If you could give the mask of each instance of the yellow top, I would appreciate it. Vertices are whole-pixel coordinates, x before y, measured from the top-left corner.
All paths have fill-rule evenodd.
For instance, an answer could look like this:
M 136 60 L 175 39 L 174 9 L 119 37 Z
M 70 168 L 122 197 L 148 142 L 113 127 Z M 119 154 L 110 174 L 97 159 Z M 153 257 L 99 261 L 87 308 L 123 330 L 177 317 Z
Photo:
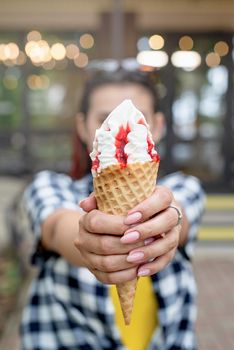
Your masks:
M 125 325 L 118 297 L 117 291 L 115 286 L 110 287 L 110 294 L 115 308 L 116 322 L 118 328 L 120 332 L 122 341 L 128 350 L 146 350 L 148 346 L 151 339 L 152 335 L 156 328 L 158 324 L 158 307 L 157 302 L 152 286 L 151 277 L 142 277 L 138 280 L 136 293 L 133 310 L 131 318 L 131 324 L 128 326 Z

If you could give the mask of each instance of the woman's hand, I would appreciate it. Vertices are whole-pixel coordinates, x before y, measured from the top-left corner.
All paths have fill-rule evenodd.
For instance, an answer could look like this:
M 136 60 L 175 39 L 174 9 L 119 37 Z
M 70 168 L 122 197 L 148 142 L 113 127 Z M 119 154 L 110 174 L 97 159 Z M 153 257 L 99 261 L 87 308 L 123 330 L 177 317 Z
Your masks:
M 121 240 L 122 243 L 127 244 L 138 242 L 142 242 L 142 246 L 139 248 L 131 250 L 126 261 L 140 264 L 138 271 L 138 276 L 144 276 L 156 273 L 166 267 L 173 258 L 180 241 L 181 225 L 178 225 L 178 213 L 176 209 L 169 206 L 172 205 L 176 207 L 181 213 L 182 211 L 178 203 L 176 203 L 170 190 L 163 186 L 157 186 L 153 194 L 129 212 L 127 218 L 125 218 L 124 223 L 128 225 L 130 224 L 135 225 L 127 230 Z
M 87 212 L 80 219 L 79 237 L 75 241 L 75 245 L 81 254 L 87 268 L 103 283 L 114 284 L 121 283 L 133 279 L 137 276 L 144 276 L 153 274 L 164 268 L 173 258 L 179 242 L 181 226 L 177 225 L 178 221 L 178 212 L 173 208 L 169 208 L 170 205 L 179 206 L 174 200 L 171 191 L 167 188 L 163 186 L 158 186 L 152 195 L 130 211 L 126 217 L 105 214 L 96 209 L 96 201 L 94 195 L 81 202 L 80 206 Z
M 81 216 L 79 223 L 79 236 L 74 242 L 76 247 L 79 251 L 86 266 L 96 277 L 100 281 L 107 284 L 115 284 L 134 279 L 137 275 L 138 263 L 127 262 L 127 257 L 130 250 L 141 246 L 142 242 L 126 245 L 121 242 L 120 238 L 128 228 L 130 227 L 124 224 L 124 217 L 106 214 L 96 209 L 96 201 L 94 196 L 90 196 L 79 204 L 88 213 Z

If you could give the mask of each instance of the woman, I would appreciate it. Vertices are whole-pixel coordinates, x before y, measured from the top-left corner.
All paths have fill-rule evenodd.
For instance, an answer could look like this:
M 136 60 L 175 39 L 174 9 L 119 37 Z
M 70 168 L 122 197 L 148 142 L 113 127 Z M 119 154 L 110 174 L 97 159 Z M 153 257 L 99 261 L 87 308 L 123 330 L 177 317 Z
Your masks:
M 92 191 L 92 179 L 90 173 L 90 163 L 86 158 L 91 149 L 95 131 L 106 117 L 119 103 L 128 97 L 142 111 L 150 126 L 153 137 L 158 142 L 164 127 L 162 115 L 157 112 L 157 102 L 154 87 L 146 78 L 136 73 L 129 73 L 121 70 L 115 73 L 95 78 L 87 84 L 81 103 L 81 111 L 77 116 L 77 134 L 80 140 L 79 156 L 82 162 L 77 164 L 77 153 L 72 171 L 72 177 L 47 171 L 39 173 L 25 192 L 25 201 L 35 236 L 35 250 L 31 261 L 39 267 L 39 274 L 33 282 L 27 307 L 24 312 L 21 330 L 23 350 L 77 350 L 126 349 L 137 350 L 150 349 L 171 350 L 196 349 L 194 330 L 196 311 L 194 302 L 195 294 L 195 285 L 189 260 L 192 254 L 193 245 L 203 209 L 204 195 L 199 183 L 195 178 L 178 173 L 173 174 L 161 179 L 152 196 L 138 205 L 125 217 L 104 214 L 97 210 L 94 195 L 87 197 Z M 144 276 L 139 299 L 135 307 L 139 312 L 132 318 L 141 322 L 126 330 L 119 320 L 116 300 L 111 285 L 131 280 L 137 276 Z M 179 222 L 179 213 L 183 213 L 183 222 Z M 150 282 L 146 288 L 145 281 Z

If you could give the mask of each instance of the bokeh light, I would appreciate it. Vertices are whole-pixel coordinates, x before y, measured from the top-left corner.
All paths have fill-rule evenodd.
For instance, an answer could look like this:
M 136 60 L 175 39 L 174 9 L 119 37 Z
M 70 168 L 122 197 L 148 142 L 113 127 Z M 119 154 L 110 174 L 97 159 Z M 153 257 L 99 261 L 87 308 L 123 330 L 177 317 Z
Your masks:
M 16 60 L 16 64 L 19 65 L 24 65 L 26 63 L 27 59 L 25 53 L 23 51 L 19 51 L 19 54 Z
M 207 54 L 206 59 L 205 58 L 207 66 L 211 67 L 215 67 L 219 65 L 221 60 L 219 55 L 218 54 L 214 52 L 209 52 L 211 53 Z
M 80 38 L 80 43 L 81 47 L 85 49 L 89 49 L 93 47 L 94 43 L 94 39 L 92 35 L 85 33 L 87 34 L 83 34 Z
M 18 57 L 19 53 L 19 49 L 18 45 L 12 42 L 11 43 L 4 45 L 3 50 L 3 60 L 14 60 Z
M 138 39 L 137 43 L 137 47 L 138 51 L 142 51 L 151 49 L 150 48 L 149 43 L 149 38 L 147 37 L 140 37 L 142 38 Z
M 164 44 L 164 40 L 162 36 L 158 35 L 154 35 L 149 38 L 149 44 L 150 48 L 154 49 L 155 50 L 159 50 L 163 48 Z
M 28 87 L 32 90 L 43 89 L 47 89 L 49 87 L 50 83 L 50 82 L 49 78 L 45 75 L 41 75 L 31 74 L 27 79 L 27 83 Z
M 83 53 L 80 53 L 76 58 L 75 56 L 74 63 L 77 67 L 82 68 L 86 67 L 88 63 L 88 58 L 87 54 Z
M 220 41 L 216 43 L 214 47 L 214 52 L 218 54 L 218 55 L 222 57 L 223 56 L 227 55 L 229 51 L 229 47 L 227 43 L 223 41 Z
M 142 51 L 138 53 L 137 58 L 138 63 L 141 65 L 153 67 L 157 68 L 164 67 L 168 62 L 168 56 L 166 52 L 162 51 L 151 51 L 145 50 L 147 51 Z
M 73 44 L 70 44 L 66 46 L 66 57 L 70 59 L 74 59 L 75 57 L 79 55 L 79 49 L 77 45 Z
M 18 86 L 18 80 L 16 76 L 11 74 L 8 74 L 4 76 L 3 80 L 3 84 L 5 88 L 9 90 L 13 90 L 17 88 Z
M 50 47 L 49 47 L 48 43 L 44 40 L 39 40 L 38 42 L 32 41 L 28 42 L 25 47 L 25 51 L 28 56 L 32 61 L 35 65 L 50 61 L 51 59 Z
M 41 33 L 39 31 L 34 30 L 30 31 L 27 35 L 27 40 L 30 41 L 38 41 L 42 39 Z
M 201 63 L 201 57 L 199 53 L 195 51 L 177 51 L 173 53 L 171 57 L 172 64 L 176 67 L 181 68 L 185 69 L 183 70 L 191 71 L 197 68 Z
M 63 44 L 61 43 L 57 43 L 53 44 L 50 51 L 51 51 L 51 56 L 56 60 L 63 60 L 65 58 L 66 54 L 66 50 Z
M 179 45 L 180 49 L 186 51 L 186 50 L 190 50 L 192 49 L 194 44 L 193 39 L 189 36 L 185 36 L 181 37 L 179 41 Z

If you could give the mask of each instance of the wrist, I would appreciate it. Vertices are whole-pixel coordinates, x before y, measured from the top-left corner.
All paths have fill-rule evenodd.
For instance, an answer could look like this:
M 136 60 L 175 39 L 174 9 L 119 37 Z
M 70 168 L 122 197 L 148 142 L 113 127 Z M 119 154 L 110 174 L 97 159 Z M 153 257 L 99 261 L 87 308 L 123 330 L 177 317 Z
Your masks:
M 73 210 L 61 209 L 52 214 L 45 222 L 43 225 L 42 242 L 45 248 L 51 251 L 55 252 L 61 256 L 66 260 L 73 265 L 78 266 L 84 266 L 84 263 L 80 253 L 74 246 L 74 240 L 78 237 L 79 221 L 81 214 L 80 212 Z

